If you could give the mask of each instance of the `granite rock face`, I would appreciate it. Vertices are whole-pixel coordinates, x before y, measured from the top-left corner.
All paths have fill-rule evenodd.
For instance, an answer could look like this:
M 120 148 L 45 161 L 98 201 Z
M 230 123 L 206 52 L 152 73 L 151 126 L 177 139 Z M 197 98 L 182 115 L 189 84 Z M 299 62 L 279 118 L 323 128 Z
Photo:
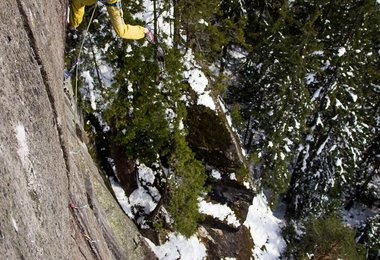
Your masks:
M 133 222 L 127 218 L 107 188 L 87 149 L 81 118 L 71 94 L 64 94 L 63 70 L 64 66 L 63 57 L 67 0 L 17 1 L 1 1 L 0 7 L 0 161 L 0 254 L 2 259 L 153 259 L 154 257 Z

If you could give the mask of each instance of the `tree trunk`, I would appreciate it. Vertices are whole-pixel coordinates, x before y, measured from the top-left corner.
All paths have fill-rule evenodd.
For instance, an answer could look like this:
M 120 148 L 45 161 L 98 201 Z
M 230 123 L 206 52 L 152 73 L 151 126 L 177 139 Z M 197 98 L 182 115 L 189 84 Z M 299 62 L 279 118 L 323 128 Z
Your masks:
M 180 43 L 180 23 L 179 14 L 178 1 L 180 0 L 173 0 L 174 18 L 174 31 L 173 42 L 175 47 L 178 48 L 178 47 Z

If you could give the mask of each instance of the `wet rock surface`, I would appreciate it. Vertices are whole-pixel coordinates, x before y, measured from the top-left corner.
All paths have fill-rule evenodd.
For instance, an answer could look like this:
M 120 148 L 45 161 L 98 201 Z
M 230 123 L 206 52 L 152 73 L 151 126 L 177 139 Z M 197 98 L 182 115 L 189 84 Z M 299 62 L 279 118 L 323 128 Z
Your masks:
M 43 1 L 18 0 L 0 3 L 0 81 L 2 85 L 0 89 L 0 173 L 2 177 L 0 181 L 0 253 L 3 259 L 150 259 L 154 258 L 132 221 L 127 218 L 107 188 L 83 141 L 87 140 L 82 125 L 81 118 L 71 94 L 66 95 L 63 90 L 63 60 L 66 1 Z
M 233 141 L 220 115 L 216 115 L 215 112 L 204 106 L 200 105 L 194 105 L 188 108 L 187 125 L 188 125 L 189 133 L 187 139 L 191 148 L 196 154 L 197 159 L 222 171 L 227 173 L 235 170 L 241 166 Z

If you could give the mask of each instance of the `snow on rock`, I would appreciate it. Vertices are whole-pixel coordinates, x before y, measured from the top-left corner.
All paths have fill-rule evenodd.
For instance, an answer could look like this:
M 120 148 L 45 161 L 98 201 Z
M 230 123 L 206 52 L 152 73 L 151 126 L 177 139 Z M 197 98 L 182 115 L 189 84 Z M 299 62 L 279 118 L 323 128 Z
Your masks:
M 198 105 L 203 105 L 210 108 L 210 109 L 215 110 L 216 108 L 215 104 L 211 96 L 210 95 L 210 91 L 206 91 L 206 92 L 199 96 L 198 101 Z
M 113 191 L 116 197 L 118 202 L 122 208 L 125 213 L 131 218 L 132 218 L 133 220 L 134 216 L 132 212 L 132 207 L 129 201 L 129 199 L 125 194 L 125 192 L 118 182 L 112 177 L 110 177 L 109 180 L 111 184 Z
M 235 173 L 231 173 L 230 175 L 230 179 L 236 181 L 237 181 L 236 174 Z
M 187 80 L 191 87 L 199 96 L 198 100 L 198 104 L 208 107 L 213 110 L 216 108 L 215 103 L 210 95 L 210 91 L 205 91 L 209 83 L 207 78 L 203 72 L 201 71 L 200 67 L 196 62 L 193 54 L 191 50 L 188 50 L 184 57 L 183 62 L 186 68 L 183 74 Z
M 155 175 L 152 169 L 143 164 L 140 164 L 138 167 L 139 179 L 146 184 L 153 184 L 155 179 Z
M 240 224 L 236 217 L 234 212 L 226 205 L 220 204 L 214 204 L 210 202 L 207 202 L 202 199 L 199 199 L 199 204 L 198 202 L 199 207 L 199 211 L 204 214 L 209 215 L 215 218 L 228 223 L 228 224 L 234 226 L 234 227 L 238 227 L 241 225 Z
M 138 184 L 138 188 L 132 192 L 129 198 L 131 205 L 136 206 L 142 207 L 145 213 L 148 214 L 154 210 L 157 204 L 155 201 L 153 201 L 151 196 L 148 191 L 141 186 L 141 184 Z
M 193 67 L 188 63 L 187 62 L 188 68 L 188 70 L 184 72 L 184 76 L 188 81 L 194 91 L 198 94 L 202 94 L 205 90 L 208 84 L 208 80 L 201 70 L 197 68 Z
M 199 260 L 206 259 L 207 254 L 206 253 L 206 247 L 200 242 L 196 236 L 193 236 L 188 239 L 181 235 L 176 235 L 171 232 L 168 236 L 168 240 L 163 244 L 158 246 L 154 245 L 149 239 L 145 239 L 149 245 L 154 253 L 155 253 L 159 260 L 171 260 L 175 259 L 188 260 Z
M 138 188 L 131 193 L 129 197 L 126 196 L 124 190 L 120 185 L 115 178 L 110 177 L 110 182 L 116 197 L 119 203 L 126 214 L 131 218 L 135 218 L 137 214 L 143 214 L 139 218 L 137 222 L 142 228 L 146 227 L 144 217 L 153 211 L 161 197 L 161 195 L 156 187 L 153 186 L 155 178 L 155 173 L 152 169 L 148 167 L 141 163 L 138 167 Z
M 216 179 L 219 180 L 222 178 L 221 175 L 221 174 L 218 170 L 214 169 L 211 171 L 211 176 Z
M 261 259 L 270 260 L 279 259 L 281 253 L 285 250 L 286 244 L 281 234 L 280 224 L 280 220 L 273 216 L 273 214 L 268 206 L 267 200 L 263 193 L 256 196 L 253 200 L 252 204 L 249 208 L 246 221 L 245 220 L 244 224 L 250 231 L 252 238 L 254 242 L 255 246 L 252 257 L 255 259 Z

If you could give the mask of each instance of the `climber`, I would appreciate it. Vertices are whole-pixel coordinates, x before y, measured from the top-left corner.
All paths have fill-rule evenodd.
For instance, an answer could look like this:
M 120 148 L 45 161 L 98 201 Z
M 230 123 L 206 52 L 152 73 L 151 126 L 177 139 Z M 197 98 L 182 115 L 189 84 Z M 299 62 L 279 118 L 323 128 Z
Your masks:
M 141 27 L 143 26 L 125 24 L 122 15 L 121 4 L 120 0 L 103 0 L 99 2 L 104 4 L 107 8 L 113 27 L 115 31 L 121 38 L 137 40 L 146 37 L 150 42 L 154 42 L 153 33 L 147 28 Z M 71 5 L 69 17 L 69 23 L 68 28 L 72 35 L 76 36 L 76 28 L 79 26 L 83 19 L 85 8 L 85 6 L 90 6 L 97 3 L 97 0 L 71 0 Z

